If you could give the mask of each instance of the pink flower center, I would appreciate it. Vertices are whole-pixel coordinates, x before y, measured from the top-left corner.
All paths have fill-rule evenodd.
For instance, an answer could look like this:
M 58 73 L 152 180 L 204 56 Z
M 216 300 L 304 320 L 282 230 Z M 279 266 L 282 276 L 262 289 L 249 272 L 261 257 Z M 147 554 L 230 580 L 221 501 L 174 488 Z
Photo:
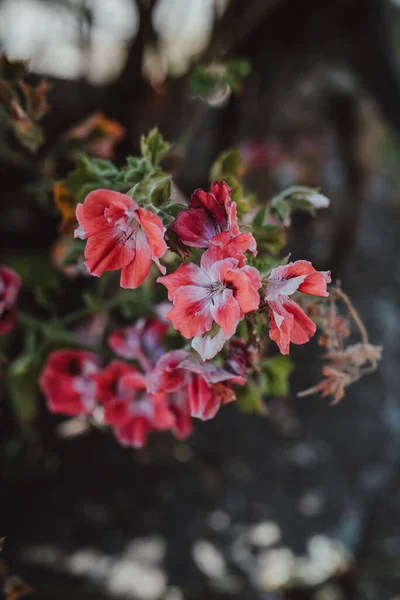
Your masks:
M 136 231 L 141 227 L 136 217 L 136 214 L 134 210 L 128 208 L 123 210 L 118 206 L 111 206 L 105 210 L 105 217 L 108 223 L 112 224 L 121 234 L 123 243 L 133 237 Z

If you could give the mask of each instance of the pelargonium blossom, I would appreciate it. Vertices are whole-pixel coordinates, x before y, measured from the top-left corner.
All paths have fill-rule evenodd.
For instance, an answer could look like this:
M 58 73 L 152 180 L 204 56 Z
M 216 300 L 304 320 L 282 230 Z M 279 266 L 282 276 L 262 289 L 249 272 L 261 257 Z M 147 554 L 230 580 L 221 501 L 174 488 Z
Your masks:
M 189 208 L 178 213 L 172 228 L 186 246 L 201 248 L 207 248 L 213 245 L 225 246 L 231 244 L 237 253 L 243 253 L 249 250 L 255 255 L 257 246 L 253 235 L 249 232 L 241 232 L 237 221 L 236 204 L 231 198 L 232 190 L 224 181 L 216 181 L 211 184 L 210 193 L 198 188 L 192 195 Z
M 0 266 L 0 335 L 7 333 L 13 329 L 17 320 L 17 312 L 15 307 L 21 284 L 21 280 L 18 274 L 13 269 L 4 266 Z
M 164 392 L 148 393 L 146 376 L 133 367 L 121 361 L 113 361 L 103 370 L 94 377 L 96 383 L 97 397 L 104 407 L 104 422 L 112 426 L 115 435 L 121 444 L 140 448 L 145 445 L 149 432 L 153 430 L 162 430 L 174 428 L 175 423 L 174 416 L 169 409 L 167 403 L 167 397 Z
M 232 383 L 243 385 L 245 381 L 244 377 L 234 375 L 223 369 L 217 367 L 210 363 L 204 363 L 189 353 L 183 350 L 176 350 L 167 353 L 158 360 L 148 384 L 153 392 L 162 391 L 168 394 L 169 403 L 183 418 L 188 411 L 191 416 L 203 420 L 207 420 L 214 417 L 221 405 L 236 400 L 236 395 L 231 386 Z
M 75 415 L 90 414 L 96 406 L 96 386 L 93 378 L 99 369 L 99 358 L 89 352 L 78 350 L 57 350 L 50 353 L 39 379 L 40 388 L 45 396 L 49 410 L 55 413 L 60 413 L 71 416 Z
M 89 272 L 95 276 L 100 276 L 106 271 L 113 271 L 121 269 L 120 285 L 124 288 L 136 288 L 140 286 L 150 273 L 152 260 L 163 274 L 165 270 L 158 260 L 165 254 L 167 248 L 164 238 L 164 229 L 161 219 L 150 211 L 139 207 L 137 203 L 127 195 L 114 191 L 99 189 L 89 193 L 83 204 L 77 204 L 76 215 L 79 225 L 75 232 L 75 237 L 88 240 L 85 249 L 85 264 Z
M 137 360 L 146 372 L 151 367 L 164 352 L 162 341 L 166 332 L 169 327 L 169 323 L 152 317 L 138 319 L 134 325 L 116 330 L 112 332 L 108 339 L 108 343 L 111 348 L 119 357 L 130 360 Z
M 211 247 L 201 257 L 200 267 L 193 263 L 182 263 L 175 272 L 157 279 L 167 288 L 169 300 L 173 301 L 173 307 L 165 316 L 185 338 L 195 338 L 193 346 L 201 355 L 203 359 L 212 358 L 218 351 L 218 345 L 233 336 L 239 323 L 243 318 L 245 314 L 257 309 L 260 301 L 258 290 L 261 285 L 260 274 L 256 268 L 249 266 L 240 267 L 238 259 L 230 257 L 226 258 L 223 249 L 218 247 Z M 198 338 L 207 333 L 210 340 L 206 353 L 203 346 L 198 344 Z M 213 327 L 215 323 L 221 330 L 222 334 L 217 331 L 219 338 L 217 348 L 212 348 L 212 340 L 216 337 Z
M 328 297 L 327 284 L 331 282 L 330 272 L 317 272 L 309 261 L 299 260 L 288 264 L 277 267 L 271 271 L 266 288 L 266 299 L 270 308 L 270 338 L 276 342 L 282 354 L 289 354 L 290 342 L 297 344 L 306 344 L 315 333 L 316 329 L 315 323 L 310 319 L 299 305 L 289 297 L 297 291 L 310 295 Z

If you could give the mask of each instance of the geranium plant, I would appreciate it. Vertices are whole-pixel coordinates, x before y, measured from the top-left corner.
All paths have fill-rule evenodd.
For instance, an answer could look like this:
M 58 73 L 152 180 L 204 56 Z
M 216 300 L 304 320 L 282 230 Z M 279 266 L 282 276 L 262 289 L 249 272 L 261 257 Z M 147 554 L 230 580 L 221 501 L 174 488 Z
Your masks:
M 257 198 L 244 188 L 244 171 L 238 151 L 228 150 L 218 157 L 211 170 L 209 190 L 196 189 L 187 200 L 161 165 L 171 149 L 156 128 L 141 139 L 141 156 L 129 156 L 121 169 L 111 162 L 113 147 L 123 134 L 122 127 L 98 114 L 71 130 L 42 162 L 44 189 L 53 190 L 54 208 L 60 212 L 60 235 L 52 250 L 52 267 L 64 278 L 76 278 L 80 281 L 81 301 L 76 300 L 74 310 L 66 311 L 42 302 L 40 315 L 20 311 L 19 322 L 25 337 L 25 351 L 6 366 L 11 397 L 23 396 L 23 404 L 38 385 L 51 412 L 82 417 L 112 431 L 121 444 L 142 448 L 151 431 L 169 430 L 180 439 L 190 435 L 194 419 L 211 420 L 223 405 L 237 400 L 239 409 L 265 413 L 263 399 L 269 395 L 287 395 L 291 346 L 306 344 L 320 327 L 320 343 L 328 349 L 323 381 L 304 393 L 332 395 L 335 403 L 343 397 L 345 387 L 376 367 L 381 350 L 369 344 L 365 330 L 351 302 L 337 284 L 330 292 L 331 274 L 327 271 L 317 271 L 308 260 L 289 261 L 286 236 L 293 211 L 304 210 L 312 214 L 330 203 L 318 190 L 295 186 L 271 199 Z M 0 334 L 7 334 L 16 326 L 21 277 L 9 264 L 0 267 Z M 25 119 L 10 90 L 6 105 L 19 138 L 24 136 Z M 45 84 L 34 90 L 23 88 L 24 94 L 37 100 L 37 117 L 47 108 L 44 98 Z M 345 347 L 349 329 L 348 315 L 353 317 L 363 336 L 359 344 Z M 76 166 L 63 180 L 58 176 L 57 158 L 67 155 Z M 32 134 L 39 145 L 36 122 L 26 129 L 30 136 L 25 145 L 33 151 Z M 338 311 L 338 302 L 343 300 L 344 314 Z

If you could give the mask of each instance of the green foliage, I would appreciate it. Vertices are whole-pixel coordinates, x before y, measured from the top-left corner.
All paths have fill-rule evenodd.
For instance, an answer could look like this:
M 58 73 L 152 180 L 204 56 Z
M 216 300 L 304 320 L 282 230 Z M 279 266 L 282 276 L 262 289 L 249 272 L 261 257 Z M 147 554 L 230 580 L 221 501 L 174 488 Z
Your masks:
M 291 361 L 287 356 L 278 355 L 263 362 L 260 371 L 255 373 L 249 377 L 245 385 L 238 394 L 238 408 L 244 412 L 264 415 L 268 413 L 263 399 L 269 396 L 287 396 L 289 392 L 289 377 L 293 369 L 293 365 Z
M 237 404 L 238 407 L 242 412 L 263 415 L 267 414 L 267 410 L 263 400 L 263 394 L 260 385 L 252 379 L 250 377 L 238 395 Z
M 289 377 L 293 369 L 293 362 L 286 356 L 278 355 L 267 360 L 263 365 L 263 373 L 265 376 L 265 384 L 264 382 L 265 389 L 264 393 L 273 396 L 287 396 L 289 392 Z
M 286 226 L 290 224 L 291 215 L 297 211 L 303 211 L 307 212 L 313 216 L 315 216 L 316 212 L 314 205 L 309 198 L 320 193 L 316 189 L 303 186 L 293 186 L 283 191 L 272 199 L 268 206 L 268 212 L 278 223 Z
M 143 158 L 149 161 L 154 170 L 158 166 L 162 158 L 170 148 L 170 144 L 164 140 L 157 128 L 153 128 L 147 136 L 142 135 L 140 142 L 140 148 Z
M 36 418 L 38 406 L 37 398 L 38 392 L 37 381 L 40 371 L 40 363 L 35 356 L 30 353 L 26 353 L 17 358 L 9 367 L 7 371 L 7 385 L 15 417 L 21 425 L 33 422 Z
M 236 203 L 238 216 L 242 216 L 254 205 L 255 197 L 249 194 L 244 195 L 242 180 L 245 173 L 245 168 L 242 162 L 240 154 L 236 149 L 228 149 L 220 154 L 211 166 L 209 177 L 210 181 L 223 180 L 232 188 L 232 198 Z
M 125 166 L 119 170 L 108 160 L 92 158 L 86 155 L 80 155 L 76 161 L 76 167 L 68 176 L 65 182 L 65 186 L 76 199 L 76 203 L 83 202 L 88 193 L 96 189 L 108 189 L 116 191 L 127 192 L 131 190 L 132 197 L 143 206 L 150 205 L 157 207 L 169 201 L 171 193 L 171 181 L 169 176 L 158 166 L 160 161 L 170 146 L 163 138 L 157 129 L 153 129 L 147 137 L 142 136 L 141 141 L 142 157 L 129 157 Z
M 237 57 L 223 64 L 199 65 L 194 68 L 190 76 L 189 83 L 191 91 L 194 94 L 205 100 L 210 100 L 220 88 L 238 92 L 242 89 L 244 80 L 251 73 L 251 67 L 250 63 L 247 59 Z
M 28 72 L 23 61 L 10 61 L 3 53 L 0 57 L 0 102 L 6 114 L 6 119 L 2 121 L 7 127 L 11 127 L 22 146 L 34 154 L 44 142 L 43 132 L 38 122 L 49 108 L 46 102 L 46 95 L 49 85 L 43 80 L 35 88 L 22 81 Z

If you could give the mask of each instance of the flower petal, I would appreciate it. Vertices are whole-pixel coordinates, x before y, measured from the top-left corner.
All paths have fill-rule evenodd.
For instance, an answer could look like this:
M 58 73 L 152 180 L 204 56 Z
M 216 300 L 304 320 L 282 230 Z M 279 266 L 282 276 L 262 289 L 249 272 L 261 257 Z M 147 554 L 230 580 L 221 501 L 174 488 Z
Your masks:
M 221 328 L 216 335 L 212 335 L 208 332 L 200 336 L 194 337 L 191 344 L 193 348 L 197 351 L 203 360 L 204 361 L 212 359 L 217 354 L 221 351 L 226 341 L 226 339 Z
M 151 249 L 153 256 L 160 258 L 164 255 L 167 249 L 167 245 L 164 239 L 164 229 L 162 221 L 159 216 L 146 209 L 139 208 L 136 212 L 138 220 L 146 234 L 147 240 Z
M 175 272 L 163 277 L 160 277 L 156 280 L 167 288 L 169 300 L 174 301 L 176 290 L 183 286 L 196 285 L 200 287 L 209 288 L 212 282 L 206 274 L 194 263 L 182 263 Z
M 221 328 L 226 339 L 228 339 L 233 336 L 242 317 L 242 315 L 239 303 L 233 296 L 233 291 L 229 289 L 224 289 L 223 291 L 213 297 L 210 309 L 212 317 Z
M 259 307 L 260 299 L 257 289 L 260 287 L 261 283 L 258 272 L 255 268 L 250 267 L 246 267 L 241 269 L 229 269 L 223 274 L 225 284 L 229 283 L 234 291 L 234 295 L 240 307 L 242 315 L 255 310 Z M 256 286 L 252 284 L 255 282 Z
M 185 338 L 190 338 L 202 334 L 211 329 L 213 320 L 210 312 L 211 302 L 209 294 L 209 289 L 192 285 L 180 287 L 175 293 L 173 308 L 166 314 L 166 318 L 170 320 L 176 330 L 180 331 Z
M 85 265 L 91 275 L 98 276 L 102 275 L 106 271 L 112 271 L 120 269 L 129 263 L 135 255 L 135 250 L 134 241 L 132 238 L 126 242 L 126 238 L 124 234 L 120 232 L 116 228 L 112 227 L 104 230 L 94 235 L 90 236 L 87 242 L 85 250 Z
M 186 246 L 204 248 L 210 246 L 210 240 L 220 231 L 208 212 L 201 208 L 189 208 L 178 213 L 174 223 L 172 229 L 179 237 Z
M 152 261 L 152 253 L 146 237 L 144 233 L 141 229 L 137 229 L 133 237 L 135 244 L 135 253 L 131 262 L 123 267 L 121 272 L 120 283 L 122 288 L 136 289 L 141 285 L 150 273 Z
M 105 216 L 105 210 L 111 207 L 114 202 L 118 202 L 126 206 L 126 209 L 137 207 L 136 203 L 131 200 L 127 195 L 122 193 L 103 189 L 99 189 L 91 192 L 87 195 L 83 204 L 78 204 L 76 211 L 76 215 L 79 225 L 75 233 L 75 237 L 79 237 L 85 239 L 102 231 L 113 226 L 107 220 Z

